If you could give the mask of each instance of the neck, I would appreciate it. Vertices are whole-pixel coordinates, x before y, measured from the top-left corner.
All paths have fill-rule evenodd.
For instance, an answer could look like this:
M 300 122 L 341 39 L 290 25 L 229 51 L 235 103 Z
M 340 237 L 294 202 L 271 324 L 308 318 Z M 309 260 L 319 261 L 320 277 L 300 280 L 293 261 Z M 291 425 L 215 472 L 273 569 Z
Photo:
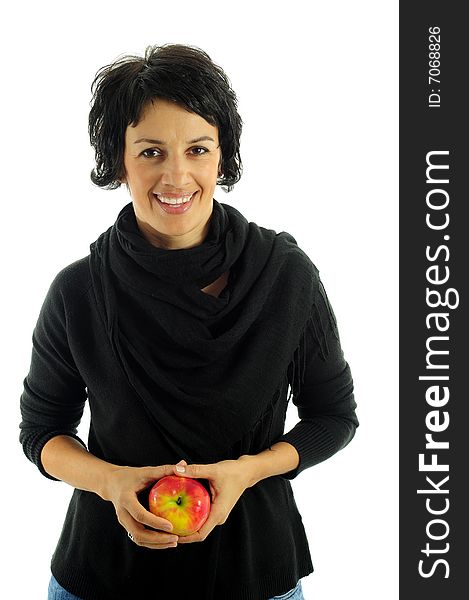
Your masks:
M 178 235 L 170 235 L 159 232 L 154 229 L 147 223 L 142 221 L 136 216 L 137 223 L 140 231 L 147 241 L 152 245 L 156 247 L 172 250 L 181 249 L 186 249 L 198 246 L 202 244 L 206 237 L 209 229 L 210 219 L 201 227 L 198 227 L 188 232 Z

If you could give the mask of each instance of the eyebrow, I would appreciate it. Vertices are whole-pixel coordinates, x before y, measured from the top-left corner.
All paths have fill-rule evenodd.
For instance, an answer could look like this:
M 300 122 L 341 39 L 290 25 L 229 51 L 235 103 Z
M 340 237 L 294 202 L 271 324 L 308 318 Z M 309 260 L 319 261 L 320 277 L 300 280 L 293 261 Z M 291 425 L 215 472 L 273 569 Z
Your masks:
M 166 145 L 166 142 L 165 142 L 161 140 L 148 138 L 139 138 L 138 140 L 134 141 L 135 144 L 144 142 L 153 144 Z M 204 135 L 186 142 L 186 143 L 190 144 L 208 140 L 209 141 L 215 142 L 215 140 L 209 136 Z

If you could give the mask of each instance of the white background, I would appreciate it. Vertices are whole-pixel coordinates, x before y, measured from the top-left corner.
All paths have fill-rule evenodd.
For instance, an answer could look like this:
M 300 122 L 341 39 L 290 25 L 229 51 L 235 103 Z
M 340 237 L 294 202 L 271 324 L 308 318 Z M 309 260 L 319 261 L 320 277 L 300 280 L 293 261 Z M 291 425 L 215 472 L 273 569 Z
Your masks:
M 241 150 L 245 174 L 230 195 L 217 188 L 215 199 L 236 206 L 248 219 L 266 227 L 290 232 L 318 267 L 339 323 L 342 345 L 354 377 L 360 427 L 350 445 L 331 459 L 302 473 L 292 484 L 308 536 L 315 572 L 303 580 L 305 599 L 395 600 L 398 596 L 398 461 L 397 330 L 398 313 L 397 86 L 397 2 L 373 1 L 220 3 L 211 1 L 166 3 L 105 1 L 85 5 L 55 2 L 17 2 L 2 14 L 2 225 L 1 229 L 2 305 L 2 544 L 5 551 L 0 597 L 11 598 L 5 591 L 15 585 L 14 599 L 45 599 L 50 559 L 62 526 L 71 487 L 44 479 L 24 455 L 18 440 L 19 398 L 29 366 L 32 332 L 48 287 L 58 270 L 89 253 L 89 244 L 113 223 L 120 209 L 131 200 L 125 189 L 105 191 L 93 186 L 88 176 L 94 160 L 87 134 L 91 82 L 97 69 L 123 54 L 142 54 L 147 44 L 184 43 L 200 46 L 226 71 L 239 98 L 239 111 L 244 121 Z M 287 431 L 298 420 L 295 409 L 288 412 Z M 79 433 L 87 439 L 86 414 Z

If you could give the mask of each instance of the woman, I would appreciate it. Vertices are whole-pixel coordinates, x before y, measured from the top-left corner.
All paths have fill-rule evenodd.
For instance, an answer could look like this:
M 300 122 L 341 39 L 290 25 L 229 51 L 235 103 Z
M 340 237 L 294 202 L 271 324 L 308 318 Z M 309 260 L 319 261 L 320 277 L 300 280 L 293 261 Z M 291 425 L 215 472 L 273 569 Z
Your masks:
M 92 85 L 93 99 L 89 120 L 90 139 L 96 154 L 96 167 L 90 175 L 94 184 L 113 189 L 125 183 L 133 200 L 121 210 L 114 224 L 90 246 L 90 254 L 61 270 L 50 286 L 35 327 L 30 371 L 23 383 L 21 437 L 25 453 L 47 478 L 65 481 L 75 488 L 52 562 L 49 598 L 96 600 L 133 599 L 152 592 L 157 598 L 238 599 L 302 598 L 300 579 L 313 571 L 307 539 L 289 482 L 302 471 L 330 457 L 350 441 L 357 426 L 351 373 L 340 346 L 336 320 L 315 266 L 287 232 L 278 233 L 249 222 L 236 209 L 213 198 L 217 183 L 229 192 L 242 175 L 239 145 L 242 123 L 237 111 L 236 97 L 224 72 L 201 49 L 180 45 L 148 47 L 144 58 L 127 56 L 99 70 Z M 171 522 L 148 511 L 148 488 L 168 474 L 201 479 L 210 491 L 212 503 L 208 521 L 195 533 L 186 537 L 171 534 Z M 86 399 L 90 403 L 91 422 L 87 449 L 76 433 Z M 298 408 L 300 422 L 284 435 L 285 414 L 290 397 Z

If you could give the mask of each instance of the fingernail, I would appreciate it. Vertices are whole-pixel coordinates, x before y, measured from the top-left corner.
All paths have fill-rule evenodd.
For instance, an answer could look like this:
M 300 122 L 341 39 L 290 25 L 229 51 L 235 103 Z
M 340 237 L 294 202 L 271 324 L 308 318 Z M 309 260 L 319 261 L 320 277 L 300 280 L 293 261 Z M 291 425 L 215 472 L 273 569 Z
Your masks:
M 180 473 L 185 473 L 186 470 L 184 465 L 181 463 L 183 463 L 182 459 L 176 466 L 176 471 Z

